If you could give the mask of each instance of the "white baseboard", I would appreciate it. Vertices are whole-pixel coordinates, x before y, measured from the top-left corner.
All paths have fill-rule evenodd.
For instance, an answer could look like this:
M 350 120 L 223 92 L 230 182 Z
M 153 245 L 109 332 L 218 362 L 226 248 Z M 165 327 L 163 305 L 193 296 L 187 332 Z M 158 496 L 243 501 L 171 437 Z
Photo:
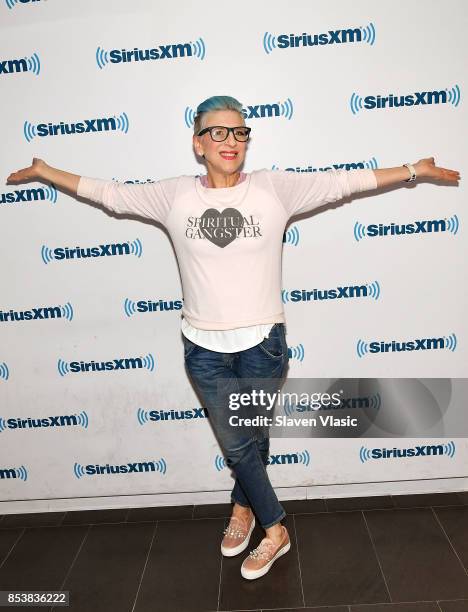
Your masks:
M 98 497 L 22 500 L 0 501 L 0 514 L 12 514 L 42 512 L 55 512 L 81 510 L 168 506 L 193 505 L 225 503 L 230 503 L 230 491 L 211 491 L 207 492 L 184 492 L 160 494 L 129 495 Z M 352 483 L 328 485 L 319 485 L 299 487 L 276 487 L 275 490 L 279 500 L 287 500 L 342 497 L 359 497 L 387 495 L 434 493 L 468 491 L 468 477 L 447 478 L 384 482 Z

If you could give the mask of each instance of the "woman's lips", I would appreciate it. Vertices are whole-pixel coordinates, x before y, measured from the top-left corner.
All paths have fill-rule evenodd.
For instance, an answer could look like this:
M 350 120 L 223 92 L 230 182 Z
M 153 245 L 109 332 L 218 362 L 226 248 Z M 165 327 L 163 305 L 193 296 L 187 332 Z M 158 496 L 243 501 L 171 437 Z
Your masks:
M 237 158 L 238 153 L 236 152 L 232 152 L 222 151 L 219 153 L 222 158 L 226 160 L 231 160 L 235 159 L 236 156 Z

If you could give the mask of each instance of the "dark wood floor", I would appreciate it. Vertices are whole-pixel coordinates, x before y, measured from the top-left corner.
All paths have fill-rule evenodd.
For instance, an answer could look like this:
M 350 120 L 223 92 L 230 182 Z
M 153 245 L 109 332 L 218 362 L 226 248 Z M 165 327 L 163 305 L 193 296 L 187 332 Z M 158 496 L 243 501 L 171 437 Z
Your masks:
M 335 612 L 468 612 L 468 492 L 454 493 L 281 502 L 288 513 L 285 520 L 292 542 L 291 550 L 277 561 L 267 575 L 257 580 L 247 581 L 240 576 L 241 562 L 263 537 L 263 531 L 256 527 L 248 549 L 238 557 L 222 558 L 219 543 L 230 514 L 231 504 L 11 515 L 0 516 L 0 590 L 67 590 L 71 593 L 69 610 L 91 612 L 196 612 L 255 610 Z M 49 608 L 33 606 L 28 610 L 45 610 Z

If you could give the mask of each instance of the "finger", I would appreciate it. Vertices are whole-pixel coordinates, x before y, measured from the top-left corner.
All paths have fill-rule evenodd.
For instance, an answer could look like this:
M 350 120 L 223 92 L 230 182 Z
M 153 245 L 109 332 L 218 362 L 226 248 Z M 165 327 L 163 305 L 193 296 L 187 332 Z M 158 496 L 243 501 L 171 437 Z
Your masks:
M 449 169 L 442 168 L 438 168 L 439 172 L 439 177 L 444 180 L 454 181 L 458 181 L 460 177 L 458 171 L 454 171 Z
M 442 170 L 444 172 L 455 175 L 459 175 L 459 172 L 455 170 L 445 168 L 441 167 L 439 167 L 439 170 Z

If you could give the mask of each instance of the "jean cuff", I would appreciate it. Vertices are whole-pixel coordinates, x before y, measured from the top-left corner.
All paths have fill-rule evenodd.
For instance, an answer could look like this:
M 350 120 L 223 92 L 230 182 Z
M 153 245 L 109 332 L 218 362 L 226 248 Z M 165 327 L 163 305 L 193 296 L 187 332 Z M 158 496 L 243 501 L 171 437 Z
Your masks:
M 234 503 L 238 504 L 238 505 L 243 507 L 246 508 L 250 508 L 250 507 L 248 504 L 247 506 L 239 502 L 232 497 L 231 498 L 231 502 Z
M 286 512 L 283 510 L 280 516 L 280 517 L 268 524 L 264 525 L 263 524 L 261 525 L 263 529 L 265 529 L 269 528 L 278 523 L 286 516 Z

